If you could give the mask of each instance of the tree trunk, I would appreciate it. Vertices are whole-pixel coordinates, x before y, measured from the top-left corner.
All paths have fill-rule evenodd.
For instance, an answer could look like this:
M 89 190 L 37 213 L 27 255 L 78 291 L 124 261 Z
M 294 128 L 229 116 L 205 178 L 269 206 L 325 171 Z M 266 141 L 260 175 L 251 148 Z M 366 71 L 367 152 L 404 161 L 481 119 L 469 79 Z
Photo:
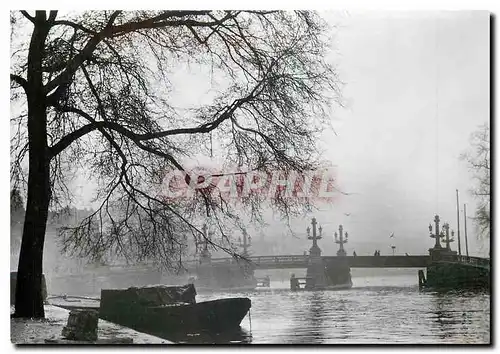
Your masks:
M 44 311 L 42 293 L 43 250 L 50 197 L 50 156 L 47 144 L 47 126 L 46 97 L 44 92 L 42 76 L 42 63 L 45 41 L 50 27 L 46 19 L 45 11 L 36 11 L 34 27 L 29 49 L 28 59 L 27 86 L 29 154 L 29 168 L 27 202 L 18 267 L 15 302 L 15 317 L 44 318 Z

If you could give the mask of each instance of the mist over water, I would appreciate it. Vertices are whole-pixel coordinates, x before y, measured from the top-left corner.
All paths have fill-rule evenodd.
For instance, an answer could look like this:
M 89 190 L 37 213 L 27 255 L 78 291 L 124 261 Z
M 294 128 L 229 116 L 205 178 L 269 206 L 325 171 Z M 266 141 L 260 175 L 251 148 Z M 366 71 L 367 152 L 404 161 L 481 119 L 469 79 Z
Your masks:
M 198 294 L 197 301 L 228 297 L 248 296 L 252 301 L 251 313 L 241 322 L 242 332 L 221 340 L 258 344 L 417 344 L 486 344 L 490 342 L 490 295 L 485 293 L 453 291 L 444 293 L 432 292 L 422 292 L 418 290 L 416 270 L 412 276 L 405 270 L 402 274 L 363 276 L 353 276 L 353 289 L 337 291 L 311 291 L 295 292 L 289 291 L 289 281 L 271 281 L 271 290 L 258 290 L 246 293 L 228 293 Z M 217 342 L 217 338 L 192 338 L 182 338 L 186 342 Z
M 337 249 L 333 236 L 341 223 L 350 236 L 346 249 L 348 254 L 371 255 L 376 248 L 384 254 L 397 254 L 424 255 L 432 245 L 427 228 L 436 213 L 457 231 L 455 189 L 459 189 L 461 201 L 473 215 L 476 203 L 469 192 L 474 180 L 459 156 L 470 147 L 469 136 L 478 126 L 489 119 L 489 16 L 487 12 L 449 13 L 428 14 L 376 13 L 324 14 L 329 24 L 337 26 L 332 63 L 337 66 L 341 80 L 347 83 L 344 92 L 347 107 L 335 111 L 331 118 L 332 129 L 325 129 L 317 140 L 323 151 L 322 159 L 335 165 L 337 187 L 346 193 L 331 203 L 320 204 L 315 211 L 290 220 L 290 230 L 273 210 L 262 210 L 265 226 L 247 229 L 253 240 L 252 255 L 271 255 L 302 254 L 311 248 L 305 231 L 314 215 L 324 231 L 320 246 L 324 256 L 334 255 Z M 289 275 L 305 276 L 306 269 L 265 271 L 271 276 L 271 288 L 245 292 L 198 294 L 197 301 L 234 297 L 249 297 L 252 301 L 251 313 L 243 319 L 240 331 L 218 336 L 193 335 L 180 338 L 165 337 L 176 342 L 203 343 L 303 344 L 380 344 L 387 343 L 478 344 L 490 342 L 490 294 L 474 292 L 421 292 L 418 287 L 417 270 L 371 269 L 352 269 L 353 286 L 350 290 L 293 292 L 289 290 Z M 180 284 L 185 280 L 163 276 L 155 269 L 148 276 L 141 273 L 107 276 L 85 268 L 85 260 L 61 254 L 56 235 L 56 225 L 49 221 L 45 243 L 43 271 L 46 275 L 49 294 L 99 296 L 101 288 L 117 288 L 162 283 L 167 285 Z M 203 72 L 189 69 L 179 71 L 170 78 L 174 89 L 172 98 L 178 107 L 189 108 L 190 101 L 197 102 L 212 87 Z M 92 203 L 96 182 L 80 172 L 70 185 L 75 193 L 75 208 L 97 207 Z M 472 256 L 489 256 L 489 242 L 479 239 L 473 223 L 469 227 L 469 249 Z M 11 224 L 11 271 L 16 271 L 23 223 Z M 226 253 L 213 251 L 212 257 L 227 257 Z M 463 224 L 464 214 L 462 208 L 458 213 Z M 77 216 L 66 221 L 77 223 Z
M 290 291 L 289 277 L 292 272 L 298 277 L 305 276 L 305 269 L 257 270 L 255 275 L 259 278 L 269 274 L 272 287 L 243 292 L 229 292 L 197 293 L 196 302 L 233 297 L 249 297 L 253 303 L 249 313 L 243 320 L 239 330 L 217 334 L 206 334 L 198 333 L 181 335 L 163 334 L 163 338 L 176 343 L 205 344 L 243 343 L 254 344 L 392 344 L 490 344 L 490 294 L 483 292 L 448 291 L 444 292 L 419 291 L 417 269 L 355 269 L 351 270 L 353 286 L 350 290 L 328 291 Z M 160 282 L 165 285 L 184 284 L 182 277 L 176 277 L 144 272 L 102 275 L 86 273 L 79 277 L 67 277 L 63 279 L 48 278 L 48 294 L 63 294 L 99 297 L 101 288 L 125 288 L 131 286 L 143 286 Z M 95 305 L 95 301 L 87 304 L 81 305 Z

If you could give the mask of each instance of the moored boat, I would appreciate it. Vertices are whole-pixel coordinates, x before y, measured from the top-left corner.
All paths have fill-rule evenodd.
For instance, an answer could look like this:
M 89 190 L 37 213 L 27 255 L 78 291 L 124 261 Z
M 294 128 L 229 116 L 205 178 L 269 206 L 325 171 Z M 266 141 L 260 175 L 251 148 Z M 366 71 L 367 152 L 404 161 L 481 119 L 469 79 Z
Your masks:
M 99 314 L 100 318 L 150 334 L 165 337 L 174 333 L 220 332 L 239 328 L 241 322 L 248 312 L 251 306 L 251 300 L 247 298 L 233 298 L 221 299 L 196 303 L 195 298 L 196 292 L 193 284 L 179 287 L 156 286 L 147 288 L 133 288 L 117 290 L 102 290 Z
M 235 292 L 248 292 L 255 291 L 257 287 L 253 286 L 242 286 L 238 287 L 219 288 L 205 287 L 196 287 L 198 292 L 201 293 L 213 293 L 230 292 L 228 293 Z

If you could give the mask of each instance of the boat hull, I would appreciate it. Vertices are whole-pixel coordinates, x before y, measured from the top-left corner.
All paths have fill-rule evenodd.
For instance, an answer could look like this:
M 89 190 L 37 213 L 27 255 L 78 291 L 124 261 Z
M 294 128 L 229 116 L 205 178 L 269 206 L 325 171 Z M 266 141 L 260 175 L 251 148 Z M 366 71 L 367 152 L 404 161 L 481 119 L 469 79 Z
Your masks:
M 177 304 L 169 305 L 144 307 L 132 306 L 126 311 L 101 306 L 100 311 L 100 318 L 140 331 L 150 334 L 165 337 L 173 333 L 180 333 L 220 332 L 232 329 L 238 328 L 241 322 L 248 312 L 251 306 L 251 301 L 247 298 L 229 298 L 190 304 Z
M 256 290 L 256 286 L 244 286 L 240 287 L 220 288 L 200 287 L 196 287 L 198 293 L 204 293 L 225 292 L 248 292 Z

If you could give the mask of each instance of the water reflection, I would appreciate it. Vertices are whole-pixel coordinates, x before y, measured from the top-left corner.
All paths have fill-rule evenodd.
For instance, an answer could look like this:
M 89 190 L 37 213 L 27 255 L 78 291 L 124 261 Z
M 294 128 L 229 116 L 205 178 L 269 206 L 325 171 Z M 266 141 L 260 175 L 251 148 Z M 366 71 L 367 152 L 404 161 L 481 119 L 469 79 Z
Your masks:
M 363 283 L 363 279 L 355 279 L 357 286 L 349 290 L 335 291 L 307 291 L 293 292 L 286 288 L 243 293 L 238 296 L 247 296 L 252 299 L 251 320 L 251 327 L 247 316 L 242 323 L 242 332 L 219 335 L 203 335 L 180 338 L 169 336 L 164 338 L 177 342 L 198 344 L 222 343 L 249 343 L 258 344 L 265 343 L 288 344 L 334 344 L 338 343 L 365 344 L 405 343 L 409 344 L 426 343 L 440 344 L 445 343 L 490 343 L 490 294 L 483 292 L 421 292 L 411 277 L 406 276 L 387 280 L 383 279 L 385 283 L 394 283 L 389 285 L 377 283 L 371 278 Z M 198 301 L 237 296 L 235 294 L 218 293 L 209 296 L 199 295 Z
M 308 333 L 306 334 L 309 340 L 313 339 L 311 344 L 320 343 L 323 337 L 324 308 L 325 304 L 324 298 L 322 292 L 313 292 L 307 295 L 310 295 L 310 300 L 305 306 L 305 322 L 303 317 L 301 320 L 303 325 L 307 329 Z
M 294 307 L 290 309 L 293 315 L 291 319 L 293 325 L 285 336 L 285 342 L 292 344 L 318 344 L 322 343 L 324 335 L 324 328 L 325 300 L 322 292 L 317 292 L 305 291 L 300 293 L 296 293 L 297 300 L 294 305 Z
M 302 293 L 301 301 L 295 304 L 295 308 L 293 311 L 293 326 L 286 337 L 286 342 L 292 344 L 320 344 L 325 343 L 325 340 L 333 338 L 340 340 L 346 339 L 350 336 L 352 328 L 350 314 L 352 305 L 344 292 L 340 291 L 319 291 L 311 292 L 307 291 Z
M 438 337 L 442 339 L 446 339 L 453 336 L 454 330 L 454 325 L 460 325 L 459 321 L 455 318 L 455 314 L 450 311 L 449 310 L 451 303 L 451 299 L 444 294 L 440 293 L 436 293 L 433 297 L 433 302 L 434 306 L 433 312 L 435 316 L 435 322 L 438 324 L 437 329 Z
M 342 297 L 338 300 L 338 306 L 335 312 L 339 315 L 335 319 L 335 327 L 339 328 L 340 330 L 336 337 L 341 340 L 348 339 L 352 329 L 350 324 L 352 319 L 351 320 L 349 304 L 348 300 Z
M 434 305 L 430 312 L 434 315 L 435 333 L 440 339 L 447 340 L 453 339 L 455 342 L 468 343 L 476 342 L 478 333 L 485 343 L 491 342 L 489 338 L 490 334 L 489 294 L 482 290 L 476 291 L 466 290 L 468 291 L 450 290 L 446 291 L 433 292 L 431 304 Z
M 156 333 L 157 336 L 175 343 L 178 344 L 233 344 L 237 343 L 244 344 L 250 344 L 252 341 L 252 336 L 250 332 L 241 328 L 229 331 L 225 331 L 221 333 L 211 332 L 187 333 Z

